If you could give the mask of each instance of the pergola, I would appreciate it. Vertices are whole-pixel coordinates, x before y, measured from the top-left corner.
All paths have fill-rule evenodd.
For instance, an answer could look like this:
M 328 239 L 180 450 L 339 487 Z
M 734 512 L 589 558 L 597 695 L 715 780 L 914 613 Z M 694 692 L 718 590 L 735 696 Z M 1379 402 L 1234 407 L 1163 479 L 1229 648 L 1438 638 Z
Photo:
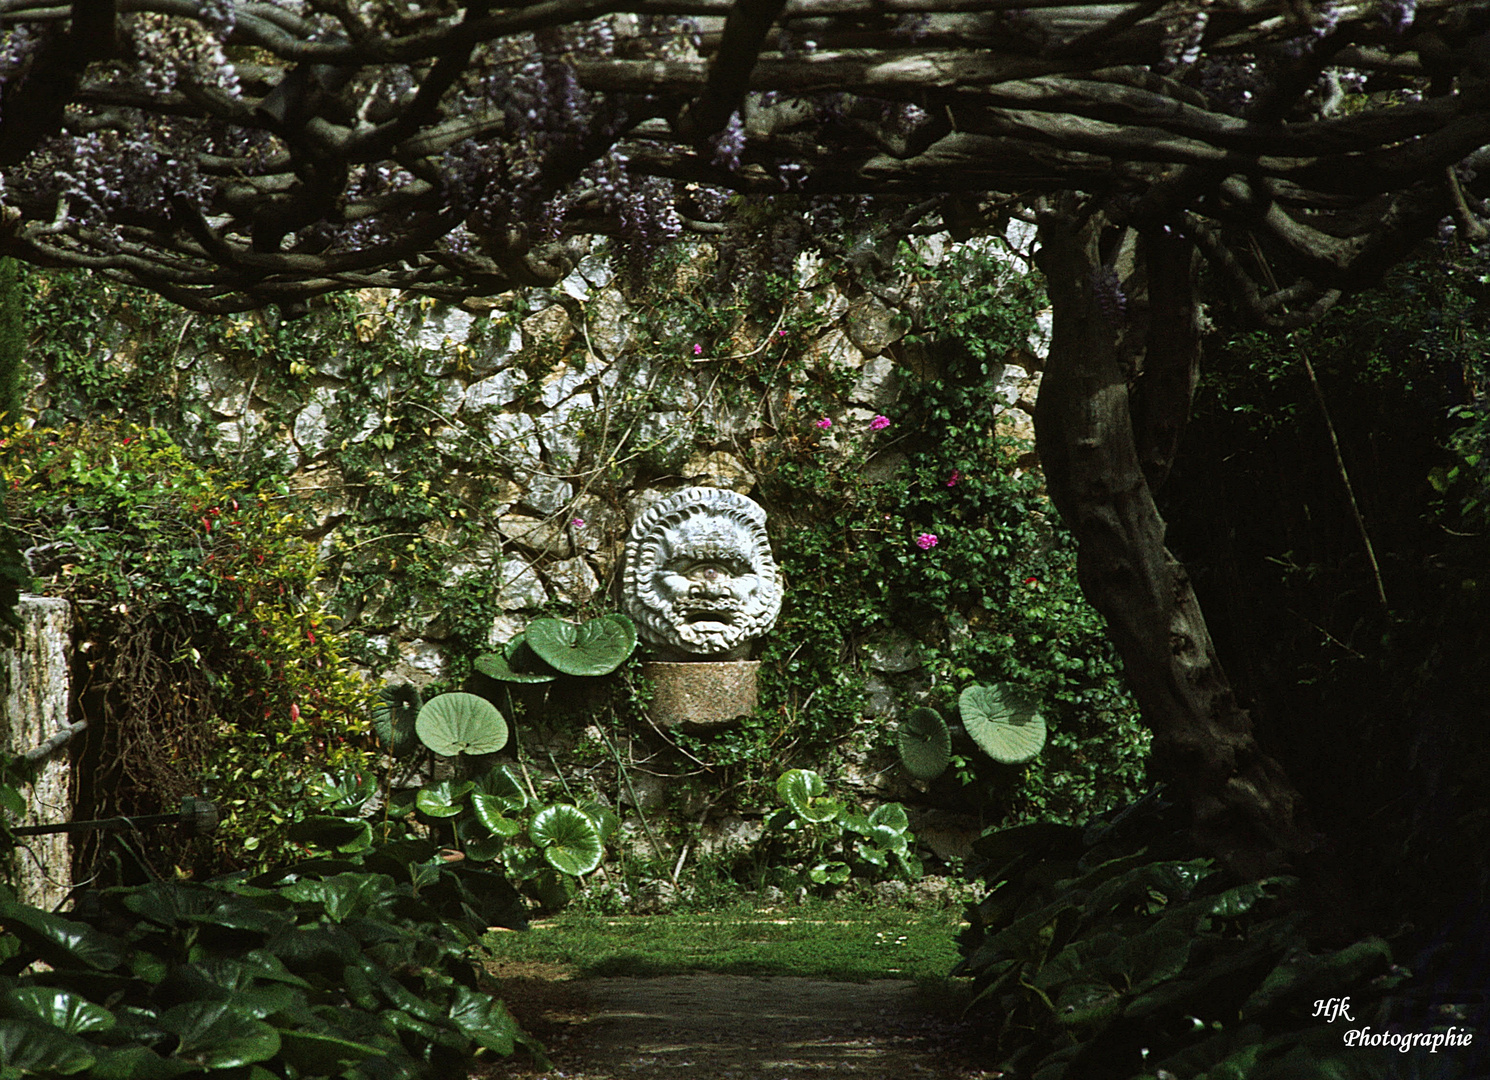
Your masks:
M 1368 284 L 1447 222 L 1470 242 L 1484 238 L 1490 176 L 1490 4 L 1469 0 L 546 0 L 531 3 L 364 0 L 1 0 L 0 252 L 41 266 L 79 267 L 147 288 L 196 311 L 232 312 L 273 304 L 292 314 L 320 293 L 387 286 L 454 300 L 558 282 L 576 263 L 583 239 L 602 233 L 644 244 L 722 228 L 725 191 L 816 198 L 860 193 L 897 208 L 903 221 L 967 236 L 1016 212 L 1035 221 L 1056 323 L 1035 422 L 1050 494 L 1078 537 L 1083 588 L 1108 622 L 1155 740 L 1155 757 L 1190 801 L 1199 837 L 1239 868 L 1255 872 L 1311 845 L 1283 771 L 1258 748 L 1218 662 L 1183 568 L 1169 554 L 1152 496 L 1169 470 L 1199 366 L 1196 271 L 1204 259 L 1256 321 L 1282 329 L 1312 322 L 1345 293 Z

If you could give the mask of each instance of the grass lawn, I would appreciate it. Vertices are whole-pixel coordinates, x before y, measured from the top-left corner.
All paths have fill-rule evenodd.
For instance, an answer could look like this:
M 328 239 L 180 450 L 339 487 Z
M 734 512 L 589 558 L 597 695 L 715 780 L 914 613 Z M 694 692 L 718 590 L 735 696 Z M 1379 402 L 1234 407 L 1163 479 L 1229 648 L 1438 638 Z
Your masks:
M 602 916 L 574 910 L 534 922 L 527 932 L 492 933 L 486 940 L 499 964 L 542 964 L 575 976 L 655 976 L 700 973 L 795 976 L 850 981 L 890 978 L 928 981 L 945 979 L 958 957 L 954 938 L 961 920 L 961 907 L 917 910 L 852 901 L 826 901 L 799 906 L 756 909 L 747 907 L 651 916 Z

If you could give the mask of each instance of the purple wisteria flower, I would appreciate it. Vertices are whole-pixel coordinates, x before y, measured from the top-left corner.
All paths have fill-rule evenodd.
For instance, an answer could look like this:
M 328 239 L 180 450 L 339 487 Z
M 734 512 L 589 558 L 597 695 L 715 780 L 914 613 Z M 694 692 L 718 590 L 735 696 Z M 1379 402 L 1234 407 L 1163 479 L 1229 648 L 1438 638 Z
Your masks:
M 922 533 L 915 538 L 915 544 L 923 550 L 928 550 L 938 545 L 939 539 L 935 534 L 927 533 Z

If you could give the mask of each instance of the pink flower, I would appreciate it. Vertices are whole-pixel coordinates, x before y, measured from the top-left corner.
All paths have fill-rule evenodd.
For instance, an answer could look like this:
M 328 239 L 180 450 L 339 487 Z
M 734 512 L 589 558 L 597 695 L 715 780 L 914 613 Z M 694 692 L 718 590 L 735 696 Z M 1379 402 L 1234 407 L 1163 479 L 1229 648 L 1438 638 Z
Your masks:
M 891 425 L 890 419 L 882 415 L 876 415 L 871 421 L 869 426 L 872 431 L 879 431 Z
M 938 537 L 934 534 L 928 533 L 922 533 L 915 538 L 915 544 L 923 550 L 928 550 L 937 545 L 939 541 Z
M 783 338 L 787 336 L 787 331 L 784 329 L 777 329 L 777 336 Z
M 696 357 L 703 354 L 703 347 L 699 344 L 693 344 L 693 352 Z
M 960 480 L 963 477 L 959 470 L 954 469 L 946 482 L 946 486 L 951 487 L 955 486 Z
M 582 528 L 585 523 L 584 519 L 579 517 L 575 517 L 570 521 L 570 526 L 574 528 Z
M 822 430 L 826 430 L 832 427 L 832 420 L 827 417 L 823 417 L 815 422 L 815 427 Z

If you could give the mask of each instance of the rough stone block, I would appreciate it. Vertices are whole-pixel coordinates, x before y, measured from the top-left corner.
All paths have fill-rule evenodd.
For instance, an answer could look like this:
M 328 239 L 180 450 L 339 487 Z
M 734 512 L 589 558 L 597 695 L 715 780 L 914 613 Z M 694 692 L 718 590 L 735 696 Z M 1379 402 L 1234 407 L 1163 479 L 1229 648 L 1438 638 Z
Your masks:
M 733 661 L 719 662 L 698 661 L 673 663 L 651 662 L 643 664 L 643 675 L 653 682 L 654 695 L 649 707 L 649 717 L 660 727 L 680 726 L 693 729 L 705 729 L 729 726 L 753 712 L 758 700 L 759 661 Z

